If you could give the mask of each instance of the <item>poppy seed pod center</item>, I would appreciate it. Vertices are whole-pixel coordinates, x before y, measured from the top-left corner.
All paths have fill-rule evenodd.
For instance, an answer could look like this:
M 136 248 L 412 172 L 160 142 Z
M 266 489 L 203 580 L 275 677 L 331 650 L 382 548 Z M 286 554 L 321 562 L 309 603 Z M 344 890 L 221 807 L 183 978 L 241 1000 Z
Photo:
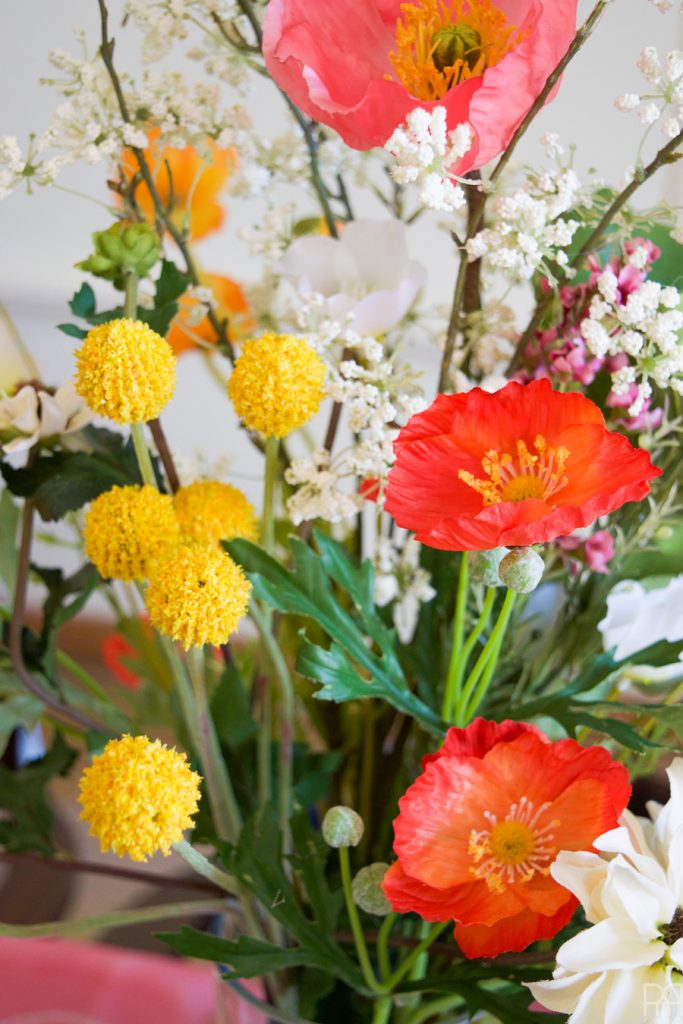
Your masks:
M 458 61 L 464 61 L 471 70 L 479 59 L 481 55 L 481 36 L 477 31 L 466 23 L 442 27 L 434 33 L 431 40 L 433 50 L 432 59 L 434 64 L 438 70 L 443 72 L 446 68 L 451 67 Z

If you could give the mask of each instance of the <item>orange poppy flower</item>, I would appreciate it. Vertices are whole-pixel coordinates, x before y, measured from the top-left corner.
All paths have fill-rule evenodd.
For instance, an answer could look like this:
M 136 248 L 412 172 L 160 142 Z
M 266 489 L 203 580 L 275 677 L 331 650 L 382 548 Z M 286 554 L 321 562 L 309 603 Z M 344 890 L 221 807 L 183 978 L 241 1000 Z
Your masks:
M 590 850 L 596 837 L 615 827 L 631 793 L 627 772 L 603 747 L 584 747 L 570 739 L 552 743 L 533 725 L 509 721 L 498 723 L 477 719 L 465 729 L 451 728 L 440 751 L 423 759 L 423 772 L 399 801 L 400 814 L 394 823 L 396 861 L 385 877 L 383 889 L 395 912 L 415 912 L 428 921 L 455 920 L 455 939 L 467 957 L 493 957 L 506 950 L 519 951 L 535 941 L 552 936 L 569 921 L 579 901 L 551 877 L 549 869 L 559 850 Z
M 189 229 L 189 240 L 196 241 L 219 229 L 225 220 L 225 211 L 218 199 L 235 168 L 236 158 L 233 150 L 220 148 L 209 139 L 210 159 L 202 157 L 192 145 L 180 149 L 169 147 L 161 149 L 155 144 L 160 132 L 157 128 L 148 132 L 149 145 L 143 152 L 152 173 L 155 187 L 164 206 L 170 209 L 172 220 L 179 230 Z M 154 202 L 147 186 L 142 180 L 135 189 L 135 199 L 141 211 L 150 223 L 154 223 Z M 130 181 L 140 170 L 133 151 L 123 150 L 121 165 L 126 181 Z
M 488 550 L 503 546 L 528 546 L 564 536 L 631 501 L 640 500 L 649 493 L 649 480 L 661 473 L 644 450 L 634 448 L 625 436 L 607 430 L 600 408 L 581 394 L 555 392 L 547 379 L 524 385 L 512 381 L 493 395 L 478 388 L 463 394 L 439 395 L 430 408 L 412 417 L 394 443 L 397 460 L 388 477 L 386 507 L 399 525 L 415 532 L 418 541 L 430 547 L 448 550 Z
M 137 657 L 138 653 L 123 635 L 119 633 L 112 633 L 102 642 L 101 651 L 104 663 L 120 684 L 128 689 L 137 690 L 142 686 L 142 677 L 131 669 L 126 662 Z
M 203 286 L 211 288 L 217 303 L 216 314 L 220 320 L 227 316 L 229 323 L 229 336 L 232 342 L 238 342 L 251 335 L 255 328 L 246 297 L 240 284 L 225 276 L 201 273 L 200 279 Z M 188 350 L 199 348 L 198 339 L 209 344 L 215 344 L 217 339 L 215 331 L 207 315 L 197 324 L 191 323 L 193 309 L 197 304 L 197 298 L 186 296 L 181 301 L 179 312 L 173 320 L 166 339 L 176 355 Z

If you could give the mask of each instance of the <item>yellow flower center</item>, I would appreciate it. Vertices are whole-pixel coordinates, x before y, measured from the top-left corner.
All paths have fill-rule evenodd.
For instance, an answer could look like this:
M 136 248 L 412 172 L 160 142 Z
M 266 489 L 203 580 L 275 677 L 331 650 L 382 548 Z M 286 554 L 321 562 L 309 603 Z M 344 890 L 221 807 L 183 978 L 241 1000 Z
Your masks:
M 561 823 L 556 820 L 544 825 L 538 823 L 549 806 L 546 802 L 536 810 L 533 803 L 523 796 L 517 804 L 513 804 L 504 820 L 499 821 L 493 813 L 486 811 L 484 815 L 491 827 L 480 831 L 471 830 L 468 851 L 474 862 L 469 871 L 477 878 L 485 880 L 490 891 L 499 894 L 505 891 L 506 885 L 529 882 L 537 872 L 547 876 L 557 848 L 551 844 L 554 838 L 553 830 Z
M 427 101 L 438 101 L 451 89 L 467 79 L 483 75 L 486 69 L 497 64 L 526 37 L 527 32 L 507 23 L 505 16 L 490 0 L 416 0 L 401 5 L 401 14 L 396 27 L 396 51 L 389 55 L 397 77 L 415 98 Z
M 516 454 L 501 453 L 494 449 L 488 451 L 482 461 L 482 467 L 488 479 L 479 479 L 470 472 L 462 469 L 458 472 L 459 479 L 482 495 L 485 506 L 506 502 L 517 502 L 533 499 L 545 501 L 568 484 L 568 477 L 563 473 L 571 452 L 565 447 L 552 448 L 548 446 L 545 438 L 539 434 L 533 443 L 537 454 L 532 454 L 523 440 L 517 440 Z

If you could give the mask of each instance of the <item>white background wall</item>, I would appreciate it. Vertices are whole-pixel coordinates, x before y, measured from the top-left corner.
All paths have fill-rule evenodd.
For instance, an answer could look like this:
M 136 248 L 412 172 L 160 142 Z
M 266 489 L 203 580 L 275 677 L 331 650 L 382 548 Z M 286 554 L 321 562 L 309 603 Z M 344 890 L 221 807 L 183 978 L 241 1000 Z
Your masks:
M 7 307 L 41 367 L 45 381 L 58 383 L 71 374 L 73 343 L 53 327 L 68 316 L 66 302 L 83 277 L 72 265 L 88 254 L 91 232 L 109 223 L 107 211 L 90 200 L 52 189 L 41 189 L 31 196 L 19 193 L 0 203 L 0 301 Z M 663 52 L 683 44 L 683 22 L 675 12 L 662 17 L 647 0 L 614 0 L 592 40 L 572 65 L 557 99 L 540 117 L 519 152 L 522 160 L 535 160 L 541 155 L 537 140 L 545 130 L 558 131 L 565 142 L 578 144 L 577 167 L 582 172 L 592 165 L 611 182 L 618 182 L 635 153 L 642 129 L 633 115 L 618 114 L 613 105 L 614 96 L 626 91 L 640 91 L 642 79 L 634 64 L 643 45 L 654 44 Z M 15 134 L 23 141 L 30 130 L 42 131 L 57 100 L 53 90 L 36 82 L 51 71 L 45 55 L 52 48 L 74 49 L 71 28 L 76 23 L 85 27 L 93 49 L 98 44 L 97 0 L 0 0 L 0 134 Z M 201 448 L 211 459 L 232 449 L 237 476 L 256 478 L 261 469 L 251 449 L 237 434 L 229 407 L 197 356 L 183 358 L 178 391 L 164 418 L 173 446 L 188 453 Z M 259 203 L 230 200 L 230 219 L 226 231 L 202 244 L 200 255 L 204 267 L 242 279 L 257 275 L 257 267 L 236 235 L 238 225 L 258 219 L 262 209 Z M 437 234 L 432 216 L 427 216 L 410 231 L 411 253 L 429 266 L 431 275 L 426 301 L 440 305 L 448 301 L 455 269 L 454 256 L 446 234 Z M 261 85 L 249 101 L 259 132 L 275 135 L 284 125 L 283 106 L 273 90 Z M 103 202 L 106 198 L 104 166 L 71 168 L 60 181 L 70 188 Z M 134 69 L 139 38 L 134 28 L 118 30 L 122 1 L 111 0 L 112 22 L 117 38 L 117 61 Z M 677 164 L 663 171 L 642 197 L 652 202 L 665 195 L 671 202 L 683 202 L 683 184 Z M 302 192 L 302 214 L 315 212 L 313 201 Z M 367 199 L 356 204 L 362 212 L 378 213 L 375 205 Z M 426 366 L 434 365 L 434 355 L 417 352 L 415 358 Z M 582 17 L 594 4 L 583 1 L 579 7 Z M 255 480 L 247 488 L 257 493 Z

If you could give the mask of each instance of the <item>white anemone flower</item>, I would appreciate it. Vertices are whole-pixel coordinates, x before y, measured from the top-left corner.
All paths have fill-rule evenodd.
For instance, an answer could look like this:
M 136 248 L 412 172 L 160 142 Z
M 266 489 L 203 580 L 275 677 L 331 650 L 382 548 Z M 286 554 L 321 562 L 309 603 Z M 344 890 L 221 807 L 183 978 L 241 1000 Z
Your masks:
M 603 637 L 603 645 L 606 651 L 616 647 L 615 657 L 619 662 L 657 642 L 665 640 L 673 644 L 683 639 L 683 574 L 670 580 L 666 586 L 647 591 L 641 584 L 633 580 L 623 580 L 613 588 L 607 599 L 607 616 L 597 625 Z
M 551 868 L 551 875 L 580 899 L 590 926 L 560 947 L 553 980 L 528 984 L 534 996 L 547 1009 L 571 1014 L 567 1024 L 679 1024 L 683 1021 L 683 758 L 677 758 L 668 770 L 671 792 L 667 805 L 648 804 L 650 819 L 638 818 L 625 811 L 619 827 L 599 837 L 593 845 L 602 853 L 561 852 Z
M 403 224 L 396 220 L 360 219 L 345 227 L 339 240 L 323 236 L 306 236 L 293 242 L 275 267 L 276 271 L 302 295 L 318 294 L 322 296 L 327 314 L 332 320 L 342 323 L 351 315 L 353 329 L 361 335 L 377 335 L 385 333 L 397 324 L 409 310 L 426 280 L 426 270 L 421 264 L 409 258 Z
M 78 431 L 90 422 L 94 415 L 76 393 L 73 383 L 69 381 L 53 392 L 37 385 L 27 383 L 10 396 L 0 390 L 0 449 L 8 454 L 26 451 L 39 442 Z

